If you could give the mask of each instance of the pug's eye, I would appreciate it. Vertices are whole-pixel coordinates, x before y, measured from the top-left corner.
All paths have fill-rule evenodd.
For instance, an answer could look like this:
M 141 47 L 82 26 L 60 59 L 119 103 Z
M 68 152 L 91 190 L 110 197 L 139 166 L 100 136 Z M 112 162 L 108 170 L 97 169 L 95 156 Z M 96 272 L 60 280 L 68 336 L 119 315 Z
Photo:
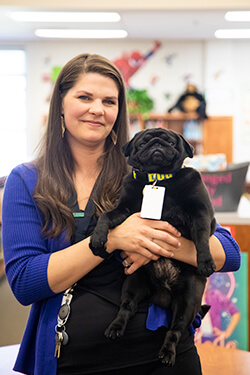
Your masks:
M 153 138 L 150 134 L 146 134 L 144 140 L 145 138 L 145 142 L 148 142 Z
M 145 142 L 141 142 L 143 143 L 140 143 L 139 148 L 140 148 L 144 147 L 146 143 Z

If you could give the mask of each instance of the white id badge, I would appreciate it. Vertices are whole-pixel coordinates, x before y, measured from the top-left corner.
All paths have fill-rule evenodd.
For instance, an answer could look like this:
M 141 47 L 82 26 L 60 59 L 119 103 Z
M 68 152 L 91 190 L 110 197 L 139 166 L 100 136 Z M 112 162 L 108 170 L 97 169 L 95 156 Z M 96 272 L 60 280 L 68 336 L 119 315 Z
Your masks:
M 141 210 L 141 217 L 144 218 L 160 220 L 161 218 L 165 192 L 165 187 L 149 185 L 146 185 L 144 189 L 144 193 Z

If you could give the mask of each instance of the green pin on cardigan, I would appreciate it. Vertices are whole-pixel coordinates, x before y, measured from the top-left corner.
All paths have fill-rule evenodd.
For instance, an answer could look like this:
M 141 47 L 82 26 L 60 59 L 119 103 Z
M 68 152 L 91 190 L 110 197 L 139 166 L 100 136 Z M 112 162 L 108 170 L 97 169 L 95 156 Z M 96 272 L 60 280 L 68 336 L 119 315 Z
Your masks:
M 85 216 L 85 212 L 74 212 L 73 215 L 75 218 L 80 218 Z

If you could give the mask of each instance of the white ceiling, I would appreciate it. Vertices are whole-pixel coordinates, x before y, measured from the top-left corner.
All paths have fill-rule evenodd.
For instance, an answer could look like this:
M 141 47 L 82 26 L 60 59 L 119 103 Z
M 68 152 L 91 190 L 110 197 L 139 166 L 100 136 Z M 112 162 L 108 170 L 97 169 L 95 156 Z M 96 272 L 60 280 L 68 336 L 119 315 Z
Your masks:
M 94 24 L 71 24 L 31 23 L 18 22 L 11 19 L 8 16 L 11 11 L 21 9 L 17 7 L 0 6 L 0 42 L 16 42 L 21 41 L 44 40 L 34 35 L 34 30 L 38 28 L 81 28 L 94 29 L 98 28 L 105 29 L 125 29 L 128 33 L 127 39 L 147 39 L 188 40 L 208 40 L 215 39 L 214 35 L 215 29 L 226 28 L 250 28 L 250 22 L 242 24 L 234 22 L 229 22 L 224 20 L 225 10 L 167 10 L 117 10 L 121 16 L 120 22 L 111 24 L 102 23 Z M 29 7 L 29 10 L 36 10 Z M 42 10 L 47 11 L 44 7 Z

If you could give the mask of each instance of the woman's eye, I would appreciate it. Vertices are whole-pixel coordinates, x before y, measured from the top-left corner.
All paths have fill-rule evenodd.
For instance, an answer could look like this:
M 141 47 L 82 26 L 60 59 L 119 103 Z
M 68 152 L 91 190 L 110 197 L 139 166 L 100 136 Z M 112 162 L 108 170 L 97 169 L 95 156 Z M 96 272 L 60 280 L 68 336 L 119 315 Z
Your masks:
M 87 96 L 83 95 L 82 95 L 78 97 L 80 98 L 79 99 L 87 101 L 91 99 Z
M 116 104 L 114 100 L 106 100 L 105 103 L 109 105 L 115 105 Z

